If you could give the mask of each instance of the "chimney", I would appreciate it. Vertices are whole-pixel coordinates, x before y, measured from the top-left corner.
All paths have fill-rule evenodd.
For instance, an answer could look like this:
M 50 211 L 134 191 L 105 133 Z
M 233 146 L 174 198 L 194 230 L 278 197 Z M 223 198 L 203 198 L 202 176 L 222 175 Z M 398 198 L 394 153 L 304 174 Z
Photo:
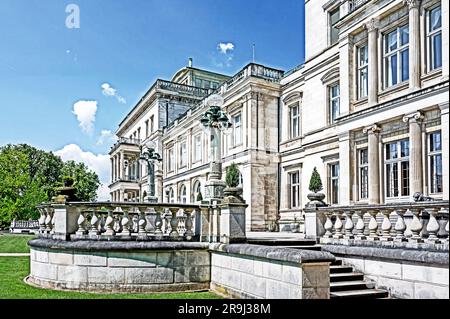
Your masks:
M 189 58 L 188 67 L 192 68 L 193 66 L 193 58 Z

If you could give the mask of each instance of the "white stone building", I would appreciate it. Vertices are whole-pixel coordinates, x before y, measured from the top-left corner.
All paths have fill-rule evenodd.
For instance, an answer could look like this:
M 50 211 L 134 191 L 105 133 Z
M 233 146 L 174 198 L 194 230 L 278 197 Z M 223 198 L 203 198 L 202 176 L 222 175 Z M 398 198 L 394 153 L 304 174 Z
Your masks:
M 202 100 L 215 89 L 225 98 L 224 108 L 234 123 L 232 135 L 223 137 L 224 167 L 235 161 L 239 166 L 246 200 L 249 205 L 247 213 L 247 229 L 266 231 L 275 220 L 279 220 L 280 230 L 287 230 L 294 217 L 301 217 L 307 200 L 309 180 L 315 166 L 319 172 L 324 185 L 325 201 L 331 205 L 375 204 L 412 201 L 415 192 L 439 199 L 449 200 L 448 176 L 449 156 L 449 112 L 448 1 L 430 0 L 306 0 L 306 62 L 288 73 L 251 63 L 232 78 L 188 67 L 177 73 L 172 82 L 158 81 L 120 125 L 118 130 L 119 142 L 111 151 L 113 169 L 111 191 L 113 201 L 145 199 L 146 173 L 135 160 L 148 140 L 156 141 L 157 149 L 164 159 L 157 171 L 156 195 L 164 202 L 195 202 L 206 183 L 208 171 L 209 142 L 198 123 L 200 116 L 206 109 Z

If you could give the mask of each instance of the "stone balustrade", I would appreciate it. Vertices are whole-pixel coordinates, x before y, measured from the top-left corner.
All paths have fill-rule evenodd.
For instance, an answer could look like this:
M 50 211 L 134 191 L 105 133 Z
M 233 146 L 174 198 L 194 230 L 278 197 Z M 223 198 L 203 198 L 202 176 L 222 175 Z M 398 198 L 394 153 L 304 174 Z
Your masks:
M 432 244 L 448 243 L 449 239 L 449 201 L 436 201 L 434 202 L 408 203 L 401 203 L 393 205 L 378 205 L 356 206 L 334 207 L 323 207 L 317 209 L 317 220 L 321 229 L 317 234 L 321 243 L 335 242 L 337 240 L 350 240 L 392 242 L 405 242 L 419 244 L 423 243 Z
M 189 241 L 199 240 L 200 230 L 200 207 L 195 205 L 175 204 L 125 203 L 116 203 L 106 202 L 104 203 L 81 203 L 47 204 L 37 207 L 40 213 L 39 224 L 39 234 L 41 238 L 72 240 L 91 240 L 150 241 L 154 240 Z

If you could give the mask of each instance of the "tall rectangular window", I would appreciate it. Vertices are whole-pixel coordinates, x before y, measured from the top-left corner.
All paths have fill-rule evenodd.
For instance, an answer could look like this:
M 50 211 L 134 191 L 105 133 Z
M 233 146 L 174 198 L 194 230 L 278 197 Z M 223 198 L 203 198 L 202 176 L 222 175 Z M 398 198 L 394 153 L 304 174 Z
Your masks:
M 409 196 L 409 140 L 403 140 L 386 144 L 385 145 L 385 166 L 386 198 L 393 198 L 403 196 Z
M 358 98 L 360 99 L 368 97 L 368 48 L 367 44 L 362 46 L 357 49 L 357 73 Z
M 300 105 L 301 104 L 297 103 L 290 107 L 290 138 L 296 138 L 300 136 Z
M 240 113 L 237 115 L 233 116 L 232 120 L 233 122 L 233 146 L 237 146 L 242 144 L 243 140 L 242 137 L 242 120 L 241 113 Z
M 368 149 L 363 149 L 359 151 L 359 170 L 360 192 L 360 199 L 368 199 L 369 196 L 368 191 L 369 182 L 368 177 L 369 176 L 368 169 Z
M 330 101 L 329 99 L 330 115 L 330 123 L 334 123 L 340 113 L 340 89 L 339 84 L 335 84 L 335 85 L 329 87 L 329 95 Z
M 146 120 L 145 123 L 145 137 L 146 139 L 149 135 L 149 120 Z
M 202 143 L 201 134 L 197 134 L 199 135 L 194 136 L 193 144 L 194 154 L 193 159 L 194 163 L 198 162 L 202 160 Z
M 441 68 L 442 66 L 442 24 L 441 5 L 428 11 L 427 18 L 427 45 L 428 67 L 430 71 Z
M 405 81 L 409 80 L 409 25 L 404 25 L 389 33 L 384 36 L 384 86 L 385 88 L 393 86 Z
M 329 29 L 330 45 L 332 45 L 338 42 L 339 36 L 339 29 L 334 26 L 339 20 L 340 18 L 340 9 L 339 7 L 329 12 Z
M 179 163 L 181 168 L 186 167 L 187 163 L 187 144 L 185 140 L 180 143 L 180 163 Z
M 172 149 L 169 149 L 167 155 L 168 153 L 168 157 L 167 164 L 168 164 L 167 168 L 167 172 L 173 172 L 175 169 L 175 163 L 174 148 L 170 148 Z
M 300 206 L 300 175 L 298 171 L 297 172 L 289 173 L 290 185 L 290 208 L 299 208 Z
M 331 204 L 335 204 L 334 205 L 339 203 L 339 175 L 340 169 L 339 164 L 331 164 L 329 165 L 330 187 L 330 194 Z
M 443 174 L 442 169 L 442 148 L 441 131 L 437 132 L 434 132 L 428 135 L 428 139 L 429 143 L 428 148 L 428 155 L 429 159 L 428 163 L 429 169 L 429 176 L 430 194 L 438 194 L 443 192 L 443 182 L 442 178 Z
M 150 118 L 150 134 L 153 133 L 154 129 L 154 118 L 153 114 Z

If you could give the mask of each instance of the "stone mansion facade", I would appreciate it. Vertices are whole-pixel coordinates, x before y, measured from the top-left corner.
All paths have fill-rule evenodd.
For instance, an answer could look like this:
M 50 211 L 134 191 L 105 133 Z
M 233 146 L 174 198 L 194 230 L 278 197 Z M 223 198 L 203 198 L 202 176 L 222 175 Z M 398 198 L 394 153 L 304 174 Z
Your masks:
M 176 74 L 171 81 L 158 80 L 121 123 L 117 131 L 118 141 L 111 149 L 112 181 L 110 188 L 112 201 L 145 201 L 148 187 L 146 165 L 139 163 L 139 155 L 151 141 L 164 160 L 156 166 L 156 196 L 164 203 L 193 203 L 200 199 L 209 173 L 210 139 L 200 126 L 199 119 L 207 109 L 204 99 L 213 93 L 220 93 L 226 102 L 223 107 L 233 125 L 231 134 L 223 136 L 222 151 L 224 169 L 232 163 L 238 164 L 247 205 L 247 229 L 257 231 L 266 230 L 277 221 L 280 231 L 288 230 L 293 218 L 301 218 L 307 201 L 309 180 L 315 166 L 321 175 L 327 204 L 334 205 L 381 204 L 413 201 L 414 194 L 419 193 L 438 199 L 449 200 L 449 0 L 305 0 L 306 25 L 305 62 L 300 66 L 287 72 L 252 63 L 232 77 L 194 68 L 191 63 Z

